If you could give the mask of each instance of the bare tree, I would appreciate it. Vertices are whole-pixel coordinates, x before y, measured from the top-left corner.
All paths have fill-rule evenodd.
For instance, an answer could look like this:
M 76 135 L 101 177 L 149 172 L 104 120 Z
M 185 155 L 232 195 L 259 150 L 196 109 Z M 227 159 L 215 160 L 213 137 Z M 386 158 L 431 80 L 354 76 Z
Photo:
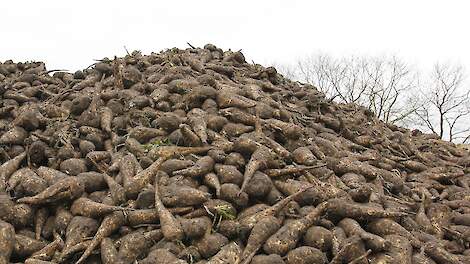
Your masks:
M 326 54 L 318 54 L 313 56 L 308 56 L 298 61 L 296 66 L 298 70 L 298 78 L 303 82 L 311 84 L 315 86 L 322 92 L 330 97 L 334 97 L 336 93 L 335 84 L 337 85 L 339 81 L 338 78 L 342 77 L 341 71 L 338 67 L 340 66 L 333 58 Z
M 273 62 L 274 63 L 269 63 L 274 67 L 275 67 L 278 72 L 279 72 L 285 77 L 292 80 L 297 80 L 299 74 L 297 73 L 298 69 L 292 65 L 284 64 L 280 64 Z
M 456 65 L 442 64 L 436 64 L 434 67 L 430 77 L 430 82 L 427 89 L 421 90 L 422 101 L 420 107 L 414 112 L 420 124 L 431 132 L 436 134 L 441 138 L 448 138 L 449 141 L 461 140 L 462 141 L 468 141 L 470 136 L 466 135 L 470 130 L 469 126 L 461 125 L 463 120 L 470 117 L 470 90 L 463 89 L 464 73 L 464 69 L 460 66 Z
M 386 59 L 374 58 L 366 66 L 367 77 L 366 82 L 369 84 L 365 91 L 367 96 L 368 108 L 372 110 L 376 115 L 380 119 L 387 123 L 396 123 L 405 121 L 417 108 L 412 91 L 417 87 L 417 73 L 409 69 L 408 65 L 395 57 Z
M 285 66 L 278 69 L 289 77 L 313 85 L 331 99 L 341 103 L 354 103 L 366 107 L 386 123 L 403 125 L 410 128 L 419 128 L 436 134 L 441 138 L 465 143 L 470 142 L 470 126 L 463 125 L 470 123 L 470 89 L 463 89 L 464 75 L 464 69 L 460 66 L 445 64 L 436 64 L 433 68 L 432 72 L 424 82 L 419 83 L 418 73 L 407 64 L 395 56 L 389 57 L 345 57 L 337 59 L 327 54 L 317 54 L 303 58 L 293 66 Z
M 297 63 L 298 73 L 300 81 L 312 84 L 333 100 L 344 103 L 354 103 L 359 104 L 368 108 L 375 113 L 377 117 L 388 123 L 402 123 L 416 110 L 416 106 L 410 92 L 417 86 L 417 76 L 416 72 L 411 70 L 407 64 L 395 57 L 347 57 L 339 59 L 335 59 L 328 55 L 324 54 L 319 54 L 304 58 Z

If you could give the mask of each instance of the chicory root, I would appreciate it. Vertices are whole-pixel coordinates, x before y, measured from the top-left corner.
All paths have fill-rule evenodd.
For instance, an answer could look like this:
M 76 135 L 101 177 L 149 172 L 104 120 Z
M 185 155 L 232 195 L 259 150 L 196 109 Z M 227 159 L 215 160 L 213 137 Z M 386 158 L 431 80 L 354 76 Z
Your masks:
M 307 215 L 297 220 L 289 222 L 280 228 L 276 233 L 269 237 L 265 244 L 263 248 L 266 253 L 271 254 L 286 255 L 290 250 L 294 249 L 298 242 L 309 227 L 313 225 L 316 220 L 322 215 L 327 207 L 327 202 L 318 205 L 315 209 Z
M 179 220 L 173 216 L 173 215 L 164 205 L 160 197 L 160 189 L 159 185 L 160 185 L 158 176 L 155 180 L 155 209 L 159 216 L 161 228 L 164 238 L 170 241 L 181 240 L 184 238 L 184 233 L 183 229 Z
M 435 136 L 381 122 L 371 111 L 353 104 L 338 104 L 310 85 L 288 80 L 273 68 L 247 62 L 241 51 L 223 50 L 211 44 L 196 48 L 189 44 L 189 48 L 175 48 L 147 55 L 134 51 L 121 58 L 100 60 L 86 69 L 73 72 L 48 70 L 43 62 L 0 62 L 0 230 L 0 263 L 97 263 L 216 264 L 249 263 L 253 264 L 352 263 L 469 263 L 470 208 L 469 195 L 470 152 L 467 145 L 445 142 Z

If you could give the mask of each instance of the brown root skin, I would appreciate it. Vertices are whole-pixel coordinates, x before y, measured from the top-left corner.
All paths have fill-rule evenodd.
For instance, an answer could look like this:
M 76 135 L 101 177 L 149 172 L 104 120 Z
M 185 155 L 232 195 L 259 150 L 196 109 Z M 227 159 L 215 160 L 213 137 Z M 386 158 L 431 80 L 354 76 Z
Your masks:
M 364 244 L 359 236 L 353 236 L 345 239 L 338 252 L 333 258 L 330 262 L 330 264 L 334 264 L 349 263 L 353 261 L 359 263 L 363 263 L 365 264 L 369 262 L 362 257 L 367 255 L 365 249 Z
M 111 126 L 113 115 L 113 113 L 111 109 L 107 107 L 105 107 L 101 109 L 100 121 L 101 129 L 107 133 L 111 133 Z
M 299 147 L 292 152 L 292 156 L 294 161 L 299 164 L 310 166 L 315 164 L 317 160 L 315 156 L 310 150 L 308 147 Z
M 286 138 L 293 139 L 297 139 L 301 136 L 303 129 L 296 125 L 291 123 L 287 123 L 280 120 L 274 119 L 269 119 L 267 120 L 266 121 L 267 125 L 275 130 L 280 131 Z
M 148 154 L 153 160 L 157 160 L 158 158 L 162 158 L 169 159 L 173 157 L 177 157 L 179 155 L 183 156 L 191 154 L 200 154 L 205 153 L 211 149 L 213 148 L 211 146 L 195 147 L 190 147 L 168 146 L 160 146 L 150 150 Z
M 194 206 L 200 205 L 209 200 L 210 194 L 206 192 L 187 186 L 181 186 L 174 184 L 168 186 L 164 186 L 160 187 L 161 191 L 160 197 L 162 201 L 165 206 L 173 207 L 177 207 Z
M 10 224 L 1 220 L 0 221 L 0 263 L 9 263 L 10 259 L 16 243 L 15 236 L 15 231 L 14 227 Z
M 192 160 L 180 159 L 169 159 L 162 164 L 160 169 L 169 175 L 172 175 L 173 172 L 193 166 L 195 164 Z
M 212 143 L 210 144 L 216 148 L 221 149 L 227 152 L 229 152 L 231 151 L 233 147 L 233 143 L 226 138 L 226 135 L 223 134 L 221 130 L 220 133 L 212 130 L 207 130 L 208 138 L 208 140 Z M 222 144 L 222 143 L 225 144 L 230 145 L 231 148 L 229 149 L 217 147 L 217 144 Z M 223 142 L 221 143 L 220 143 L 218 142 Z
M 452 210 L 446 205 L 442 203 L 433 203 L 428 205 L 426 211 L 426 215 L 428 216 L 429 220 L 432 224 L 432 234 L 436 235 L 440 237 L 444 236 L 445 227 L 446 227 L 450 224 L 451 214 Z
M 327 262 L 327 258 L 325 254 L 319 250 L 315 248 L 306 246 L 302 246 L 297 248 L 290 251 L 287 255 L 287 264 L 302 264 L 311 263 L 326 264 Z
M 55 221 L 55 215 L 50 215 L 46 220 L 46 221 L 42 227 L 40 236 L 42 237 L 49 240 L 54 236 L 52 235 L 58 234 L 54 229 L 56 228 L 54 227 Z
M 125 142 L 125 146 L 127 150 L 135 156 L 137 157 L 141 157 L 145 156 L 145 149 L 136 139 L 132 138 L 127 138 Z
M 49 150 L 49 145 L 40 140 L 36 140 L 31 144 L 27 150 L 27 154 L 29 158 L 30 163 L 31 163 L 37 166 L 41 165 L 46 163 L 47 159 L 46 155 Z
M 179 125 L 183 122 L 182 118 L 177 115 L 173 113 L 165 113 L 154 120 L 156 127 L 160 128 L 170 133 L 177 129 L 178 129 Z
M 342 228 L 335 226 L 331 231 L 331 233 L 333 237 L 331 241 L 331 252 L 333 256 L 334 256 L 338 255 L 341 249 L 341 247 L 346 239 L 346 234 Z
M 343 199 L 332 199 L 328 201 L 328 205 L 325 211 L 330 215 L 334 217 L 349 217 L 354 219 L 363 220 L 370 220 L 374 218 L 391 218 L 395 217 L 406 216 L 408 213 L 399 212 L 395 212 L 381 209 L 371 206 L 364 204 L 349 202 Z
M 62 249 L 64 245 L 64 242 L 60 236 L 56 235 L 56 239 L 40 250 L 32 254 L 30 258 L 28 259 L 33 259 L 45 261 L 50 261 L 58 251 Z
M 448 206 L 453 209 L 458 209 L 464 207 L 470 207 L 470 201 L 466 200 L 453 200 L 451 201 L 444 201 L 442 202 L 443 204 Z
M 86 240 L 84 241 L 79 243 L 75 245 L 68 248 L 64 248 L 61 253 L 58 257 L 55 257 L 56 262 L 61 263 L 70 258 L 75 254 L 82 251 L 86 250 L 92 242 L 91 240 Z
M 160 195 L 159 179 L 157 173 L 157 177 L 155 179 L 155 208 L 159 215 L 161 228 L 164 238 L 170 241 L 181 240 L 184 238 L 184 233 L 183 229 L 179 220 L 174 217 L 170 211 L 166 208 L 161 200 Z
M 218 226 L 218 232 L 230 239 L 234 239 L 239 237 L 241 234 L 241 227 L 239 222 L 235 220 L 222 220 Z
M 285 198 L 285 196 L 273 185 L 270 192 L 269 192 L 265 198 L 268 205 L 273 205 L 279 201 Z
M 186 146 L 201 146 L 203 143 L 201 139 L 199 138 L 197 134 L 193 132 L 190 126 L 186 124 L 181 124 L 179 127 L 179 129 L 183 138 L 183 142 L 184 142 Z
M 222 135 L 226 135 L 230 138 L 233 138 L 238 137 L 246 133 L 250 132 L 254 130 L 254 127 L 250 126 L 248 126 L 238 123 L 227 123 L 223 128 L 221 132 Z
M 454 215 L 452 220 L 454 224 L 461 225 L 470 226 L 470 213 L 466 213 L 468 214 L 458 214 Z
M 440 247 L 440 246 L 433 242 L 428 242 L 424 247 L 424 251 L 426 255 L 430 257 L 437 263 L 459 264 L 463 264 L 463 262 L 455 255 L 449 252 L 444 248 Z
M 154 178 L 163 162 L 167 159 L 169 158 L 166 157 L 162 157 L 157 159 L 154 163 L 144 170 L 139 173 L 124 187 L 127 198 L 136 198 L 139 193 L 145 186 L 151 182 L 152 178 Z
M 85 173 L 81 173 L 76 177 L 80 178 L 83 183 L 85 187 L 85 191 L 88 193 L 91 193 L 96 191 L 100 191 L 105 189 L 107 185 L 103 174 L 96 172 L 83 172 Z
M 425 210 L 424 202 L 422 202 L 419 207 L 418 211 L 414 219 L 419 226 L 420 224 L 421 229 L 426 232 L 428 233 L 432 233 L 433 231 L 433 227 L 431 222 L 427 216 Z
M 239 194 L 241 194 L 245 189 L 255 173 L 257 171 L 265 167 L 268 162 L 268 161 L 272 156 L 270 152 L 266 147 L 262 147 L 260 146 L 251 156 L 251 157 L 245 168 L 244 178 Z
M 362 229 L 359 223 L 353 219 L 349 218 L 345 218 L 339 222 L 338 225 L 340 227 L 344 230 L 347 236 L 351 236 L 358 235 L 365 242 L 367 247 L 371 249 L 375 252 L 379 252 L 385 250 L 386 250 L 390 247 L 390 243 L 386 240 L 381 237 L 368 232 Z
M 218 92 L 217 95 L 216 100 L 219 107 L 222 108 L 234 107 L 244 109 L 256 106 L 256 102 L 240 95 L 234 94 L 229 92 L 225 92 L 221 91 L 223 92 Z
M 249 264 L 256 253 L 262 246 L 267 239 L 276 232 L 281 227 L 280 220 L 273 216 L 269 216 L 260 220 L 252 229 L 250 235 L 247 240 L 246 245 L 240 258 L 241 260 L 241 264 Z
M 166 136 L 166 132 L 162 130 L 153 128 L 151 128 L 140 126 L 141 127 L 136 127 L 132 129 L 129 133 L 129 136 L 136 139 L 136 140 L 142 144 L 146 143 L 153 138 L 155 138 L 161 136 Z
M 37 174 L 42 178 L 46 180 L 49 186 L 53 185 L 53 184 L 62 179 L 69 177 L 68 175 L 60 171 L 48 167 L 40 166 L 36 171 Z
M 241 185 L 243 181 L 243 175 L 235 166 L 231 165 L 229 165 L 215 164 L 214 169 L 221 184 L 227 183 L 231 183 L 239 185 Z
M 254 256 L 251 262 L 251 264 L 285 264 L 285 263 L 282 257 L 278 255 L 274 254 L 268 255 L 261 254 Z
M 40 177 L 32 170 L 28 168 L 22 168 L 13 173 L 8 181 L 8 186 L 7 191 L 9 192 L 13 191 L 16 197 L 28 196 L 32 196 L 37 194 L 41 192 L 48 187 L 47 183 L 44 179 Z
M 215 191 L 216 197 L 219 197 L 220 195 L 221 184 L 216 174 L 212 173 L 208 173 L 204 175 L 203 180 L 204 184 L 214 189 Z
M 248 215 L 244 217 L 243 218 L 241 214 L 238 219 L 243 229 L 250 231 L 254 226 L 257 222 L 266 217 L 271 216 L 276 216 L 286 205 L 292 201 L 297 197 L 309 189 L 310 188 L 305 188 L 285 198 L 273 205 L 264 209 L 253 214 Z
M 216 132 L 220 132 L 224 126 L 228 123 L 228 120 L 224 117 L 217 115 L 209 115 L 206 117 L 207 121 L 207 128 L 211 130 Z M 208 139 L 210 139 L 210 136 L 207 130 L 206 132 L 208 135 Z
M 64 247 L 63 252 L 67 251 L 69 248 L 74 246 L 78 244 L 86 238 L 94 235 L 97 230 L 99 226 L 98 222 L 94 219 L 86 217 L 80 216 L 75 216 L 68 222 L 70 222 L 65 232 L 65 243 Z
M 64 179 L 49 187 L 40 193 L 34 196 L 21 198 L 16 201 L 19 203 L 23 203 L 36 205 L 41 204 L 45 204 L 55 202 L 61 200 L 71 200 L 75 199 L 79 197 L 84 193 L 85 189 L 83 184 L 78 178 L 74 177 L 70 177 Z
M 394 260 L 398 261 L 398 263 L 407 263 L 411 264 L 412 263 L 412 259 L 413 249 L 411 245 L 409 240 L 407 238 L 397 235 L 388 235 L 384 237 L 390 245 L 388 250 L 388 254 L 393 257 Z
M 240 188 L 235 184 L 230 183 L 226 183 L 221 185 L 221 193 L 220 198 L 224 200 L 228 201 L 233 204 L 237 207 L 239 208 L 243 208 L 247 206 L 249 201 L 249 197 L 247 193 L 245 192 L 241 192 Z
M 55 211 L 54 227 L 54 231 L 61 235 L 65 234 L 67 228 L 74 216 L 71 213 L 65 206 L 62 205 L 57 207 Z
M 218 253 L 207 261 L 206 264 L 227 264 L 236 263 L 239 261 L 241 252 L 242 249 L 240 245 L 235 242 L 232 242 L 222 247 Z
M 205 235 L 207 232 L 211 230 L 212 226 L 212 221 L 207 217 L 202 217 L 198 218 L 186 219 L 181 218 L 180 221 L 185 234 L 185 238 L 195 239 L 199 238 Z
M 15 109 L 15 107 L 13 106 L 8 106 L 0 108 L 0 117 L 3 117 L 4 115 L 8 115 L 11 111 Z
M 26 157 L 26 153 L 21 153 L 21 154 L 8 161 L 4 163 L 0 166 L 0 192 L 5 191 L 7 187 L 6 183 L 11 175 L 18 169 L 21 163 L 24 159 Z
M 116 206 L 109 205 L 98 203 L 86 198 L 79 198 L 73 202 L 71 206 L 70 210 L 73 215 L 80 215 L 92 218 L 98 218 L 106 215 L 115 211 L 120 211 L 133 210 L 133 209 Z
M 142 209 L 140 210 L 135 210 L 126 212 L 127 220 L 127 224 L 130 226 L 137 226 L 141 225 L 152 224 L 158 221 L 159 217 L 158 212 L 154 209 Z M 181 215 L 193 211 L 193 207 L 178 207 L 176 208 L 171 208 L 169 209 L 171 213 Z
M 273 187 L 273 183 L 270 177 L 263 173 L 259 171 L 257 171 L 252 178 L 247 187 L 245 191 L 249 196 L 251 199 L 255 198 L 260 199 L 264 199 L 270 192 Z
M 303 237 L 304 245 L 320 249 L 323 252 L 329 252 L 332 248 L 332 244 L 333 236 L 332 232 L 324 227 L 318 226 L 313 226 L 308 229 L 307 230 Z
M 179 259 L 172 253 L 167 249 L 160 248 L 150 252 L 148 256 L 144 259 L 140 261 L 139 262 L 139 263 L 144 264 L 186 264 L 188 263 L 184 261 Z
M 275 153 L 284 159 L 289 160 L 291 159 L 292 154 L 279 143 L 276 141 L 270 138 L 265 136 L 264 139 L 265 142 L 267 146 L 274 150 Z
M 101 243 L 100 250 L 102 264 L 111 264 L 115 263 L 117 264 L 121 264 L 125 263 L 120 259 L 117 249 L 114 246 L 113 241 L 109 238 L 104 238 Z
M 213 159 L 209 156 L 205 156 L 201 158 L 191 167 L 180 170 L 175 171 L 174 170 L 173 175 L 179 175 L 187 177 L 199 177 L 211 172 L 213 169 L 215 163 Z
M 37 240 L 24 235 L 16 234 L 14 239 L 15 243 L 14 247 L 13 254 L 14 255 L 18 257 L 23 258 L 27 257 L 42 249 L 47 246 L 47 243 L 41 240 Z
M 151 247 L 154 243 L 162 238 L 161 230 L 156 230 L 145 232 L 138 230 L 125 235 L 119 241 L 119 251 L 118 256 L 122 263 L 134 263 L 139 255 L 145 254 Z
M 111 160 L 111 153 L 107 151 L 92 151 L 86 154 L 86 160 L 92 164 L 92 165 L 96 165 L 98 163 L 102 162 L 109 163 Z M 100 169 L 99 167 L 96 168 Z
M 114 178 L 110 177 L 108 174 L 104 173 L 103 177 L 105 180 L 108 186 L 111 197 L 114 205 L 120 205 L 126 202 L 126 197 L 125 190 L 121 185 L 116 182 Z
M 283 226 L 273 235 L 266 241 L 263 248 L 266 253 L 271 254 L 277 254 L 282 256 L 286 254 L 291 250 L 294 249 L 300 239 L 307 230 L 324 212 L 327 206 L 327 201 L 317 206 L 314 210 L 304 217 L 294 221 L 289 222 Z
M 290 166 L 280 169 L 272 169 L 264 170 L 263 172 L 272 178 L 276 178 L 287 175 L 294 175 L 309 170 L 326 166 L 326 164 L 318 164 L 320 165 L 308 166 Z
M 367 203 L 370 199 L 371 194 L 373 191 L 372 187 L 368 185 L 363 185 L 356 188 L 348 191 L 348 193 L 349 195 L 353 201 L 361 203 Z
M 24 129 L 21 127 L 16 126 L 11 129 L 3 134 L 0 138 L 0 144 L 3 145 L 10 145 L 8 144 L 14 145 L 18 145 L 22 144 L 27 137 L 28 136 L 28 132 Z
M 134 162 L 135 156 L 131 154 L 128 154 L 121 158 L 120 158 L 109 167 L 108 168 L 108 172 L 112 174 L 111 166 L 112 168 L 115 163 L 118 171 L 119 169 L 119 176 L 121 177 L 123 186 L 127 186 L 127 185 L 132 179 L 136 173 L 136 171 L 134 167 Z
M 199 138 L 200 140 L 203 144 L 207 144 L 208 140 L 207 129 L 207 124 L 204 117 L 206 113 L 202 110 L 198 109 L 193 109 L 189 114 L 188 119 L 192 129 Z
M 385 252 L 381 252 L 379 253 L 375 253 L 371 254 L 366 258 L 368 259 L 370 263 L 393 263 L 393 257 L 389 255 Z M 428 264 L 437 264 L 434 262 L 430 263 Z M 415 262 L 418 263 L 422 263 L 420 262 Z M 427 264 L 429 263 L 423 262 Z
M 126 219 L 124 213 L 120 211 L 117 211 L 113 213 L 106 216 L 103 220 L 95 235 L 86 249 L 80 258 L 76 263 L 83 263 L 92 253 L 95 248 L 100 244 L 102 240 L 110 235 L 119 228 L 126 223 Z
M 256 122 L 256 116 L 250 114 L 243 111 L 238 108 L 234 107 L 228 107 L 230 108 L 225 108 L 220 110 L 219 113 L 226 117 L 231 121 L 235 123 L 241 123 L 245 125 L 252 126 L 254 126 Z
M 190 247 L 187 247 L 182 250 L 177 255 L 178 258 L 187 262 L 188 263 L 199 263 L 200 261 L 204 261 L 200 255 L 196 247 L 192 246 L 188 246 Z
M 225 161 L 226 156 L 227 156 L 224 150 L 222 149 L 215 149 L 215 148 L 208 151 L 207 155 L 214 159 L 215 162 L 218 163 L 224 163 Z
M 432 264 L 433 264 L 437 263 L 434 261 L 429 257 L 424 254 L 424 252 L 417 252 L 419 253 L 414 253 L 412 257 L 412 263 Z
M 393 234 L 402 236 L 406 238 L 411 242 L 412 246 L 416 248 L 420 248 L 422 244 L 418 239 L 413 236 L 410 232 L 400 225 L 391 219 L 385 218 L 381 218 L 370 221 L 367 226 L 367 230 L 372 233 L 383 237 L 386 235 L 391 235 Z
M 87 171 L 87 163 L 85 159 L 77 158 L 72 158 L 64 160 L 60 164 L 60 171 L 72 176 L 75 176 L 79 174 Z
M 49 215 L 49 213 L 47 209 L 45 208 L 41 208 L 36 211 L 35 218 L 34 228 L 35 234 L 35 239 L 39 240 L 41 237 L 42 229 Z
M 331 184 L 327 184 L 319 180 L 312 175 L 308 175 L 308 171 L 305 175 L 310 177 L 302 179 L 294 180 L 289 179 L 285 181 L 275 180 L 274 184 L 278 190 L 284 194 L 289 195 L 293 194 L 305 188 L 306 186 L 311 188 L 302 194 L 296 197 L 295 201 L 302 205 L 306 205 L 315 204 L 334 198 L 339 197 L 344 197 L 345 193 L 344 191 Z M 311 183 L 306 182 L 306 180 L 310 181 Z
M 238 219 L 241 220 L 248 217 L 253 216 L 257 213 L 261 212 L 269 208 L 270 208 L 270 206 L 266 204 L 262 203 L 259 203 L 246 208 L 241 211 L 238 215 Z M 280 203 L 281 203 L 281 201 L 277 201 Z M 284 206 L 288 204 L 286 202 L 286 204 Z
M 195 240 L 194 246 L 196 246 L 202 257 L 207 259 L 213 256 L 219 252 L 223 246 L 227 245 L 230 241 L 225 237 L 219 233 L 207 233 L 205 236 L 200 239 L 196 241 Z

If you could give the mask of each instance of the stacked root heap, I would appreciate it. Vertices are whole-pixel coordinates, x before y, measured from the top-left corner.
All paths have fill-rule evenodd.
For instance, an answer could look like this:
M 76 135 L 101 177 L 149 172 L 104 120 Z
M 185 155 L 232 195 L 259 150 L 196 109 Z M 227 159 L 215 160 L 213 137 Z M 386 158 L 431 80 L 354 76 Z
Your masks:
M 469 153 L 453 144 L 439 140 L 432 136 L 384 124 L 375 118 L 373 113 L 355 105 L 342 105 L 331 102 L 313 87 L 290 81 L 278 74 L 275 69 L 247 63 L 242 53 L 222 50 L 211 44 L 203 48 L 173 49 L 156 54 L 142 55 L 139 51 L 113 60 L 103 59 L 87 69 L 73 73 L 46 70 L 43 63 L 15 63 L 8 61 L 0 65 L 0 263 L 157 263 L 242 264 L 387 263 L 470 263 L 470 220 Z

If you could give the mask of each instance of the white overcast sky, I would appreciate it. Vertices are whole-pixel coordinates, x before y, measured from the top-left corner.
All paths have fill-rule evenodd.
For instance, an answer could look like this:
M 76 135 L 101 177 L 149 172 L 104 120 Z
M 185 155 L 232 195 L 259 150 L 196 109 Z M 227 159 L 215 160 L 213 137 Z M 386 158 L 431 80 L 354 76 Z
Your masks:
M 10 58 L 16 61 L 37 60 L 46 61 L 48 69 L 60 69 L 75 70 L 86 67 L 95 59 L 125 54 L 124 45 L 129 50 L 139 49 L 145 53 L 173 47 L 187 48 L 186 41 L 200 47 L 209 42 L 225 49 L 243 50 L 246 57 L 258 63 L 290 63 L 304 55 L 320 51 L 335 55 L 350 54 L 395 54 L 416 65 L 427 66 L 437 61 L 458 61 L 470 70 L 470 1 L 395 0 L 391 1 L 378 0 L 272 1 L 241 0 L 233 1 L 210 0 L 122 1 L 81 0 L 77 1 L 2 1 L 0 9 L 0 62 Z

